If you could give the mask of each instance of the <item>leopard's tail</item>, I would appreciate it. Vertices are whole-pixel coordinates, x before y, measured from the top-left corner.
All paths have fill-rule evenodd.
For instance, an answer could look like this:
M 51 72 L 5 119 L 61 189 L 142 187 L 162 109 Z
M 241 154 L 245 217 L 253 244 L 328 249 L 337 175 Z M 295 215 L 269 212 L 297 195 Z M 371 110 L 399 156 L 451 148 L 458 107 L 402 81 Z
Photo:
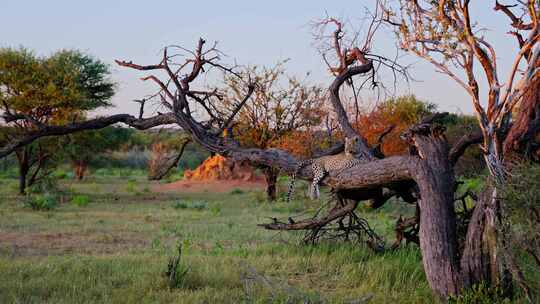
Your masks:
M 295 170 L 291 176 L 291 181 L 290 181 L 288 190 L 286 202 L 289 203 L 291 198 L 294 191 L 294 186 L 296 178 L 297 175 L 304 166 L 311 164 L 313 160 L 309 159 L 309 160 L 300 161 L 297 166 Z

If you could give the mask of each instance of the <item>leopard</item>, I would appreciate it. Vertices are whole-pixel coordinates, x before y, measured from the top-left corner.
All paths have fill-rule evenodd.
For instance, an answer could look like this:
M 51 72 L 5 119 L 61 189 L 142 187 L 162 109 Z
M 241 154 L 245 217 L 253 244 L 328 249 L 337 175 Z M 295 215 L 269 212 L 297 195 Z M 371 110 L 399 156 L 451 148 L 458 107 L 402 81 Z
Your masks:
M 320 196 L 320 191 L 319 184 L 328 174 L 342 171 L 363 163 L 361 159 L 355 157 L 358 138 L 359 137 L 350 137 L 352 138 L 345 137 L 345 147 L 343 152 L 335 155 L 329 155 L 311 159 L 304 160 L 299 162 L 295 170 L 291 176 L 291 180 L 289 184 L 286 202 L 289 203 L 294 191 L 294 185 L 296 177 L 300 170 L 306 166 L 311 164 L 313 173 L 313 179 L 310 188 L 310 199 L 318 199 Z

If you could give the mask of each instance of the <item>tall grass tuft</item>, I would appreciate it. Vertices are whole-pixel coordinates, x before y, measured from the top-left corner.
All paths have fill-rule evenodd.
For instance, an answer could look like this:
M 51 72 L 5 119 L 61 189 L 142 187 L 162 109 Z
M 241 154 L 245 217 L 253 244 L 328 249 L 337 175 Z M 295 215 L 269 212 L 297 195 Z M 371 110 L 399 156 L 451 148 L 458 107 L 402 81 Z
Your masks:
M 177 248 L 178 252 L 178 255 L 174 256 L 169 259 L 166 272 L 164 274 L 167 279 L 168 285 L 170 289 L 180 288 L 184 286 L 189 268 L 188 266 L 183 264 L 181 260 L 182 256 L 182 245 L 178 244 Z

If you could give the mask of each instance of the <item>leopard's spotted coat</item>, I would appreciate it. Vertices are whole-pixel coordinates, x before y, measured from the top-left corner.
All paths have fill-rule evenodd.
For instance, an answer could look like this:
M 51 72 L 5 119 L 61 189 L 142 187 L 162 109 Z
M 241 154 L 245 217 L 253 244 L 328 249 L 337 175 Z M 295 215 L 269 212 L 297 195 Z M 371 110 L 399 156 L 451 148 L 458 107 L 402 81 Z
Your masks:
M 352 167 L 359 164 L 363 163 L 362 159 L 355 158 L 355 154 L 358 138 L 356 137 L 350 139 L 348 138 L 345 139 L 345 147 L 344 152 L 336 155 L 330 155 L 312 159 L 305 160 L 300 162 L 299 163 L 295 171 L 292 175 L 287 195 L 287 202 L 289 202 L 293 193 L 296 176 L 301 169 L 305 166 L 311 164 L 314 177 L 310 189 L 310 196 L 312 199 L 319 198 L 320 194 L 319 183 L 325 176 L 331 172 L 341 171 Z

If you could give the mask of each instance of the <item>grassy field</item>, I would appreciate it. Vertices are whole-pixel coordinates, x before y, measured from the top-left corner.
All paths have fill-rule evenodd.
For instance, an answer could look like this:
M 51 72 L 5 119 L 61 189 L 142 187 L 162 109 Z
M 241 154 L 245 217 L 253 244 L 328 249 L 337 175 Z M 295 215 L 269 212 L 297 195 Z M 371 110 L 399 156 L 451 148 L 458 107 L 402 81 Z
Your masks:
M 361 245 L 338 243 L 326 243 L 315 246 L 302 245 L 298 234 L 267 231 L 257 227 L 257 223 L 269 222 L 269 217 L 285 218 L 291 215 L 315 210 L 319 203 L 296 201 L 290 205 L 283 203 L 267 204 L 261 191 L 232 191 L 226 194 L 206 193 L 187 194 L 179 193 L 153 193 L 149 182 L 141 175 L 135 177 L 101 175 L 92 176 L 83 182 L 63 181 L 63 188 L 70 190 L 64 201 L 51 211 L 34 211 L 24 205 L 16 193 L 16 179 L 0 179 L 0 303 L 303 303 L 307 299 L 313 303 L 361 303 L 357 300 L 370 299 L 368 303 L 430 303 L 434 301 L 424 276 L 418 249 L 413 246 L 384 254 L 375 254 Z M 392 242 L 392 226 L 399 213 L 409 212 L 405 205 L 376 211 L 361 211 L 379 233 Z M 169 288 L 165 275 L 169 258 L 175 254 L 177 244 L 183 244 L 182 265 L 189 270 L 179 288 Z

